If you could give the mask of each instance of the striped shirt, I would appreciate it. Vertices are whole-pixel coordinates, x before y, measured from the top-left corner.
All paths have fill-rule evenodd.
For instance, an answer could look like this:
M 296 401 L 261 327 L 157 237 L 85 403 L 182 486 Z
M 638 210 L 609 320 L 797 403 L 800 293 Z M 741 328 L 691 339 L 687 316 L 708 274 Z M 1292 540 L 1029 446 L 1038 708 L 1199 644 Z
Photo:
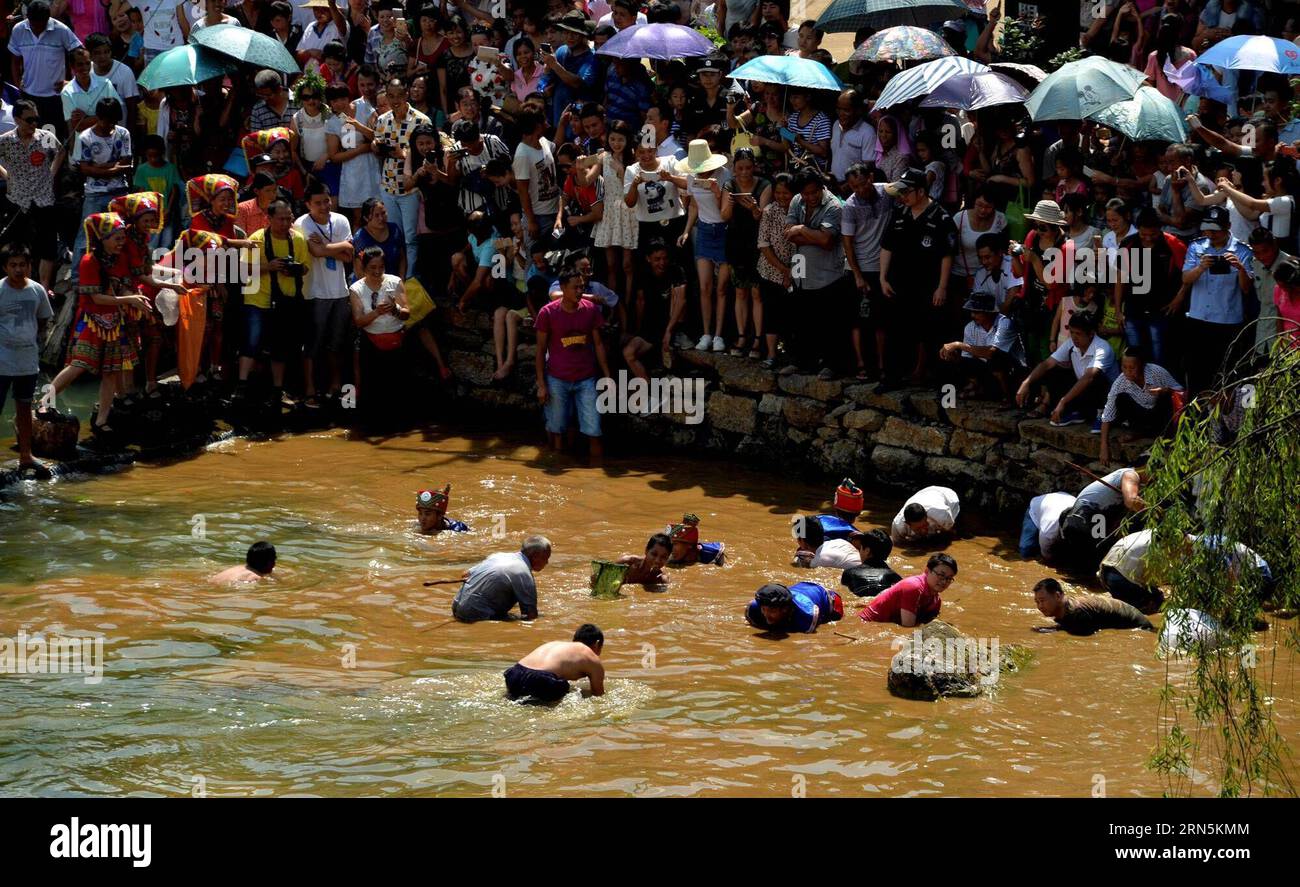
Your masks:
M 1152 409 L 1156 402 L 1156 397 L 1146 389 L 1154 387 L 1182 390 L 1182 386 L 1165 368 L 1153 363 L 1147 363 L 1144 372 L 1144 384 L 1140 387 L 1121 373 L 1111 386 L 1101 418 L 1102 423 L 1114 422 L 1117 414 L 1116 402 L 1119 395 L 1125 394 L 1132 398 L 1137 405 L 1144 409 Z
M 798 136 L 802 136 L 805 141 L 812 143 L 829 142 L 832 136 L 832 124 L 829 117 L 825 113 L 817 111 L 810 119 L 806 125 L 800 125 L 799 120 L 799 112 L 792 112 L 787 118 L 786 127 Z M 827 167 L 827 159 L 816 156 L 796 145 L 792 149 L 794 156 L 811 161 L 816 164 L 818 169 L 825 171 Z

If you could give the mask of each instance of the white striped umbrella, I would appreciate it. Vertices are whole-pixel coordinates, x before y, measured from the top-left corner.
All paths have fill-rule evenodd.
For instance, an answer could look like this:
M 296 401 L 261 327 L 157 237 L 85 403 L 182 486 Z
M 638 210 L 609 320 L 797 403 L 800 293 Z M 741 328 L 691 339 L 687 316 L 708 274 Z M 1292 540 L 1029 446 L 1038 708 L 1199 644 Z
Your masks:
M 989 72 L 989 67 L 962 56 L 951 56 L 924 63 L 895 75 L 886 85 L 874 106 L 874 110 L 881 110 L 928 94 L 948 79 L 958 74 Z

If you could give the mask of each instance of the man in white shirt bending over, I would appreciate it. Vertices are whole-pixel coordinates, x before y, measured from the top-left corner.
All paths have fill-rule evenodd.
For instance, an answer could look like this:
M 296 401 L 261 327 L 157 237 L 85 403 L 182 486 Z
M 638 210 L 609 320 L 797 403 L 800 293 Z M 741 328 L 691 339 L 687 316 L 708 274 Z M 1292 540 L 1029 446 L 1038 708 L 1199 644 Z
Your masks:
M 907 543 L 951 533 L 960 512 L 960 502 L 957 493 L 952 489 L 940 486 L 931 486 L 922 489 L 909 498 L 894 519 L 891 526 L 891 537 L 897 543 Z

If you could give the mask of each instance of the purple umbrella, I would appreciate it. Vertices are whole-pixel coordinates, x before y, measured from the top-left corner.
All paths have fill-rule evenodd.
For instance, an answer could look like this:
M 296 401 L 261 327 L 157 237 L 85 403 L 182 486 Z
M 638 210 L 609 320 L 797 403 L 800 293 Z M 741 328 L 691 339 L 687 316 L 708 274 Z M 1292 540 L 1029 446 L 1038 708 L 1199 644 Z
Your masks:
M 635 25 L 619 32 L 597 50 L 597 54 L 623 58 L 670 60 L 683 57 L 698 57 L 710 54 L 715 48 L 712 42 L 694 29 L 680 25 L 664 23 Z
M 937 87 L 920 103 L 920 107 L 959 108 L 969 111 L 990 106 L 1023 103 L 1028 97 L 1030 92 L 1006 75 L 990 71 L 986 72 L 958 74 L 945 81 Z

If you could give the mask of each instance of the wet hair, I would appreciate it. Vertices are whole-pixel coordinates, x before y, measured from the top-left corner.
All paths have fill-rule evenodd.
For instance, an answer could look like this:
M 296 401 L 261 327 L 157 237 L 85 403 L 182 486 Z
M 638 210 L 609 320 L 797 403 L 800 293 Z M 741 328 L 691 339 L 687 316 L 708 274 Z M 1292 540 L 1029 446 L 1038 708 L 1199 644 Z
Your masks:
M 927 571 L 933 571 L 939 566 L 947 566 L 951 568 L 954 576 L 958 573 L 958 566 L 956 561 L 952 556 L 945 553 L 940 553 L 931 556 L 928 561 L 926 567 Z
M 865 545 L 872 560 L 883 561 L 892 553 L 893 543 L 888 533 L 881 529 L 877 528 L 863 534 Z
M 645 550 L 647 554 L 654 548 L 658 546 L 663 547 L 671 551 L 672 547 L 672 540 L 666 533 L 656 533 L 649 538 Z
M 259 541 L 250 546 L 246 554 L 246 567 L 259 575 L 266 575 L 272 572 L 277 560 L 276 549 L 271 543 L 264 541 Z
M 598 646 L 603 646 L 604 638 L 603 632 L 596 625 L 589 623 L 584 623 L 574 632 L 573 641 L 584 644 L 590 647 L 594 648 Z
M 909 524 L 916 523 L 927 519 L 927 513 L 925 507 L 919 503 L 909 503 L 904 509 L 903 512 L 904 521 Z
M 1054 578 L 1045 578 L 1038 581 L 1033 587 L 1032 591 L 1036 593 L 1040 591 L 1055 595 L 1064 595 L 1064 590 L 1059 581 Z

